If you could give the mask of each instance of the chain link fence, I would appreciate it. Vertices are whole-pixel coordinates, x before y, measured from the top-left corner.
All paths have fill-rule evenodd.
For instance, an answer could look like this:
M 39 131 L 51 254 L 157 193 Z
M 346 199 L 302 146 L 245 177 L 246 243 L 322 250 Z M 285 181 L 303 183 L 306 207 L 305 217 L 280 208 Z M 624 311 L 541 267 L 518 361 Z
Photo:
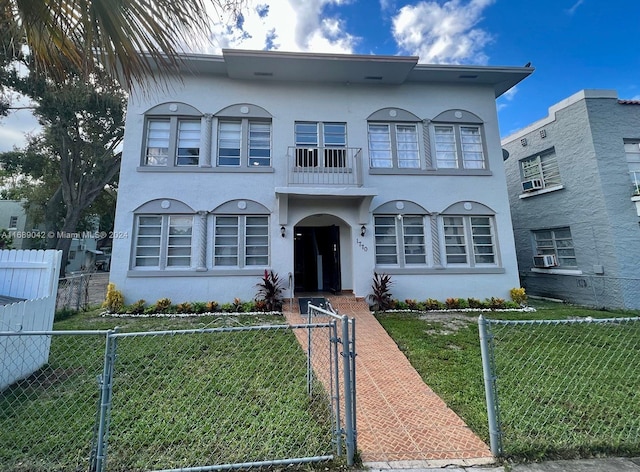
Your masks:
M 47 364 L 27 378 L 19 381 L 0 392 L 0 471 L 69 471 L 216 470 L 331 460 L 342 453 L 347 432 L 340 414 L 344 385 L 336 373 L 343 358 L 348 358 L 337 335 L 339 322 L 334 321 L 292 325 L 242 326 L 162 331 L 122 332 L 117 331 L 18 333 L 0 332 L 0 369 L 9 369 L 2 348 L 16 352 L 23 337 L 44 336 L 51 338 L 51 351 Z
M 602 454 L 636 454 L 640 452 L 640 403 L 638 397 L 640 386 L 640 318 L 584 319 L 557 321 L 502 321 L 480 318 L 479 323 L 492 453 L 498 456 L 533 458 L 591 456 Z
M 109 274 L 108 273 L 98 272 L 84 272 L 59 279 L 56 303 L 56 311 L 64 309 L 77 311 L 86 309 L 91 306 L 100 304 L 104 301 Z

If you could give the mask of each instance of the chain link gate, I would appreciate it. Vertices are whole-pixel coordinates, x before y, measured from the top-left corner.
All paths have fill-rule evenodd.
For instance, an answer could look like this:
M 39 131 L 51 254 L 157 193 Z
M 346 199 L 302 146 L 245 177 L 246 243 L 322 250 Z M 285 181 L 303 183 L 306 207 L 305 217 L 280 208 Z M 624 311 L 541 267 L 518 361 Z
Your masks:
M 52 340 L 48 362 L 27 378 L 0 389 L 0 470 L 84 470 L 103 472 L 113 470 L 212 470 L 323 461 L 346 455 L 347 463 L 352 464 L 355 451 L 355 416 L 351 407 L 345 408 L 346 398 L 355 393 L 355 386 L 343 383 L 352 371 L 352 367 L 342 368 L 355 358 L 352 330 L 343 338 L 339 337 L 340 318 L 326 322 L 295 325 L 273 325 L 145 332 L 91 331 L 68 331 L 0 333 L 0 373 L 11 368 L 24 341 L 39 336 Z M 344 423 L 350 413 L 352 423 Z

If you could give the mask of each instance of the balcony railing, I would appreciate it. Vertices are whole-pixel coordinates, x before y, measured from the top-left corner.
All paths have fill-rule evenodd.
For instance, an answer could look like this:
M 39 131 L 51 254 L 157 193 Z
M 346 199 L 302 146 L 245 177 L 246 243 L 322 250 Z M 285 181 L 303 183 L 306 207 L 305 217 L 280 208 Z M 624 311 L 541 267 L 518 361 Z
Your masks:
M 327 186 L 362 186 L 362 155 L 361 148 L 335 147 L 298 147 L 290 146 L 287 154 L 288 176 L 288 185 Z

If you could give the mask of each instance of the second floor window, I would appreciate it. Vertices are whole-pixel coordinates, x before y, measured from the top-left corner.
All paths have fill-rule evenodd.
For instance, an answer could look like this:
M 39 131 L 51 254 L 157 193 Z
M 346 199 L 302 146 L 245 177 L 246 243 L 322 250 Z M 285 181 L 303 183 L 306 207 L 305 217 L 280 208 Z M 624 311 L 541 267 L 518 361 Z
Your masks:
M 369 123 L 368 128 L 368 139 L 370 162 L 371 168 L 420 168 L 420 163 L 417 126 L 413 124 L 389 123 Z
M 554 150 L 550 150 L 543 153 L 521 160 L 520 163 L 523 191 L 528 192 L 562 185 L 561 184 L 559 168 L 556 156 Z
M 296 167 L 346 167 L 346 123 L 296 122 L 295 127 Z M 319 150 L 322 149 L 321 156 L 319 161 Z
M 200 145 L 201 125 L 200 120 L 172 118 L 155 118 L 147 120 L 146 139 L 146 149 L 144 161 L 145 166 L 197 166 L 200 152 Z
M 267 121 L 252 121 L 244 119 L 242 120 L 220 120 L 218 127 L 218 166 L 234 166 L 238 167 L 244 165 L 251 167 L 256 166 L 271 166 L 271 123 Z
M 442 124 L 434 125 L 435 143 L 436 164 L 438 168 L 466 169 L 485 169 L 485 164 L 482 136 L 482 127 L 474 125 Z

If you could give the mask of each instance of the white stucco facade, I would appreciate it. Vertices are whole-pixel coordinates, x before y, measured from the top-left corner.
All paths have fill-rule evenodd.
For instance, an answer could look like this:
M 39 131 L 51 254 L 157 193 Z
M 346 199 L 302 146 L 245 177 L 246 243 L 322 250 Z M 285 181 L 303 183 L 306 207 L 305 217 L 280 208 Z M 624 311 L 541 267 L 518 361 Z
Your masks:
M 141 94 L 133 91 L 128 109 L 115 226 L 110 277 L 129 302 L 170 297 L 174 302 L 252 300 L 262 272 L 271 269 L 298 292 L 329 290 L 353 291 L 356 296 L 368 296 L 374 271 L 392 274 L 394 298 L 403 299 L 508 296 L 509 289 L 519 285 L 514 243 L 494 99 L 531 73 L 531 69 L 416 65 L 416 58 L 225 51 L 223 56 L 193 56 L 185 61 L 192 68 L 163 91 Z M 447 146 L 442 135 L 450 129 L 457 148 L 456 163 L 446 162 Z M 162 165 L 150 165 L 149 157 L 158 147 L 169 156 Z M 454 133 L 474 133 L 475 152 L 464 154 L 465 138 Z M 187 142 L 191 135 L 191 155 L 180 162 L 180 146 Z M 183 120 L 200 129 L 190 135 L 179 130 Z M 237 137 L 240 156 L 225 157 Z M 153 122 L 167 127 L 155 134 Z

